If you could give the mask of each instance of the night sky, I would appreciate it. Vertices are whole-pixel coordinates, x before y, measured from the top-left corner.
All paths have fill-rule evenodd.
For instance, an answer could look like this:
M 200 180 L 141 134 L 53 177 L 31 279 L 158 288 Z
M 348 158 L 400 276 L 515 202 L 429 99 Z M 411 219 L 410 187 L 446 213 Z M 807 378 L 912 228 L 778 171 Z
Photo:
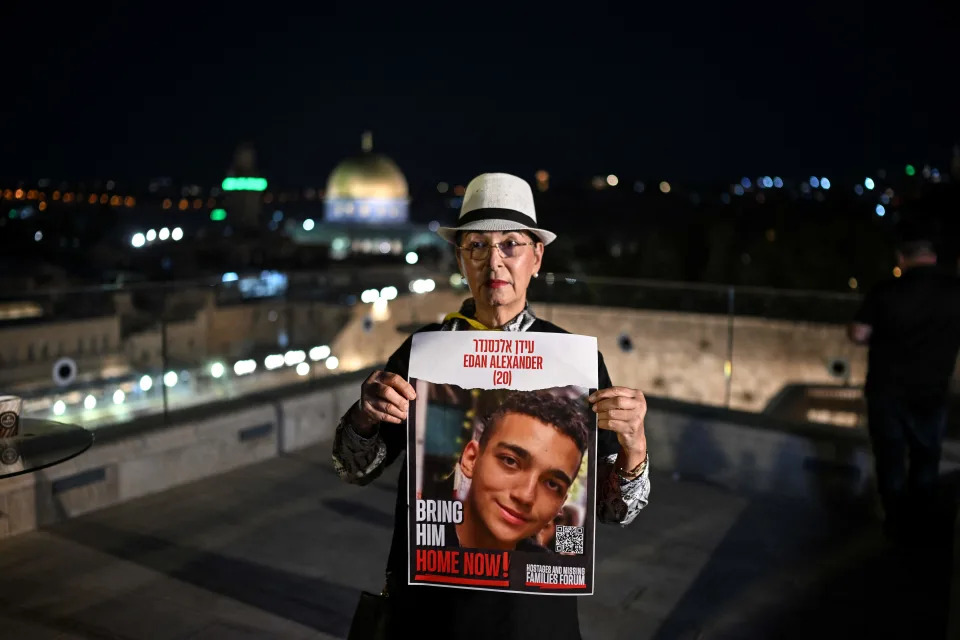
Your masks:
M 261 172 L 276 183 L 321 185 L 339 158 L 358 150 L 361 131 L 373 130 L 376 149 L 393 157 L 412 181 L 465 181 L 481 171 L 504 170 L 529 175 L 543 167 L 559 178 L 615 173 L 624 177 L 697 181 L 763 174 L 853 176 L 911 162 L 946 167 L 952 146 L 960 140 L 960 45 L 956 44 L 957 24 L 947 18 L 950 2 L 902 3 L 887 11 L 875 3 L 814 0 L 785 7 L 773 2 L 697 8 L 697 3 L 670 3 L 670 9 L 624 11 L 603 3 L 537 3 L 528 10 L 475 2 L 456 10 L 451 2 L 413 11 L 413 3 L 391 3 L 389 10 L 364 2 L 309 14 L 276 3 L 130 3 L 144 6 L 108 9 L 53 8 L 26 2 L 1 18 L 3 96 L 0 100 L 0 177 L 145 180 L 158 175 L 208 184 L 220 181 L 239 142 L 250 140 L 258 150 Z

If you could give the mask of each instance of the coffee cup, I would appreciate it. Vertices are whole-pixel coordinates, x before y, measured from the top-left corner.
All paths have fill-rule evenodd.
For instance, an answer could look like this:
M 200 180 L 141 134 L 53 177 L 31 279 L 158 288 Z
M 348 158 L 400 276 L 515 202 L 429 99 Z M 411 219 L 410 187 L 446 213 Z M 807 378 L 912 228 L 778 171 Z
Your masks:
M 20 418 L 22 407 L 22 399 L 16 396 L 8 395 L 0 395 L 0 438 L 8 438 L 17 436 L 19 434 Z

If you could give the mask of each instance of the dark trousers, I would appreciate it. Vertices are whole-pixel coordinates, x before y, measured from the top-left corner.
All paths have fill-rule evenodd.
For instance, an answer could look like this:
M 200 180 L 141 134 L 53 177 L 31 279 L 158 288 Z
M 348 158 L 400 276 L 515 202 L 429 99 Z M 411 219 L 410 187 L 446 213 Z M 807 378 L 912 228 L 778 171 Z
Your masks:
M 892 394 L 868 393 L 866 397 L 868 412 L 868 428 L 874 455 L 878 490 L 888 524 L 897 527 L 903 520 L 911 521 L 932 515 L 936 507 L 942 441 L 946 427 L 946 402 L 938 399 L 913 399 Z

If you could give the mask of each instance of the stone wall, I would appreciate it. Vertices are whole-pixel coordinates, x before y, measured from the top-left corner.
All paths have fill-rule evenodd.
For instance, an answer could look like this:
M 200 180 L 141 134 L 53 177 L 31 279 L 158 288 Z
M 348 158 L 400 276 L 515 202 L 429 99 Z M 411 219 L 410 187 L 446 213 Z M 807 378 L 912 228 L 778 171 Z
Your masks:
M 843 326 L 735 316 L 732 334 L 732 359 L 728 338 L 730 334 L 728 316 L 617 308 L 533 304 L 536 314 L 574 333 L 596 335 L 614 383 L 638 388 L 649 394 L 700 404 L 726 406 L 727 382 L 725 367 L 730 357 L 729 408 L 759 411 L 789 382 L 838 384 L 844 381 L 832 376 L 828 367 L 833 359 L 844 359 L 849 365 L 845 381 L 855 386 L 863 383 L 866 366 L 866 350 L 847 341 Z M 341 356 L 341 366 L 348 370 L 368 367 L 386 360 L 412 328 L 436 321 L 457 308 L 467 294 L 446 290 L 423 296 L 402 296 L 389 304 L 389 319 L 364 323 L 372 305 L 357 305 L 352 319 L 336 338 L 333 351 Z M 626 352 L 620 345 L 620 336 L 628 337 L 633 348 Z
M 16 383 L 27 380 L 50 380 L 52 364 L 60 357 L 71 357 L 78 363 L 79 376 L 100 375 L 101 369 L 114 369 L 126 363 L 121 351 L 120 322 L 118 316 L 105 316 L 95 318 L 76 320 L 63 320 L 7 327 L 0 331 L 0 388 L 8 388 Z
M 641 389 L 652 395 L 662 396 L 699 404 L 726 406 L 727 378 L 725 374 L 726 362 L 730 360 L 729 408 L 759 411 L 788 383 L 837 384 L 843 381 L 832 376 L 829 367 L 831 360 L 842 359 L 848 363 L 847 383 L 854 385 L 862 384 L 866 374 L 866 350 L 849 342 L 843 326 L 735 316 L 731 334 L 728 316 L 599 307 L 571 307 L 552 305 L 542 309 L 541 316 L 572 332 L 596 335 L 612 378 L 616 383 Z M 624 352 L 618 340 L 622 335 L 629 338 L 633 349 Z

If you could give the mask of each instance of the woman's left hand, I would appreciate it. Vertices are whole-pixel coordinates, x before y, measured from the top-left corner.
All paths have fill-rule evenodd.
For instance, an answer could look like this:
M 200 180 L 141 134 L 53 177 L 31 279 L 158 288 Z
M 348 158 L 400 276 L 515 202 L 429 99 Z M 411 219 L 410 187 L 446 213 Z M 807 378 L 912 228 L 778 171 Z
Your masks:
M 646 444 L 644 422 L 647 406 L 643 393 L 638 390 L 625 387 L 611 387 L 593 393 L 588 398 L 593 410 L 598 416 L 598 428 L 614 431 L 627 457 L 626 468 L 631 468 L 641 463 L 646 456 Z

